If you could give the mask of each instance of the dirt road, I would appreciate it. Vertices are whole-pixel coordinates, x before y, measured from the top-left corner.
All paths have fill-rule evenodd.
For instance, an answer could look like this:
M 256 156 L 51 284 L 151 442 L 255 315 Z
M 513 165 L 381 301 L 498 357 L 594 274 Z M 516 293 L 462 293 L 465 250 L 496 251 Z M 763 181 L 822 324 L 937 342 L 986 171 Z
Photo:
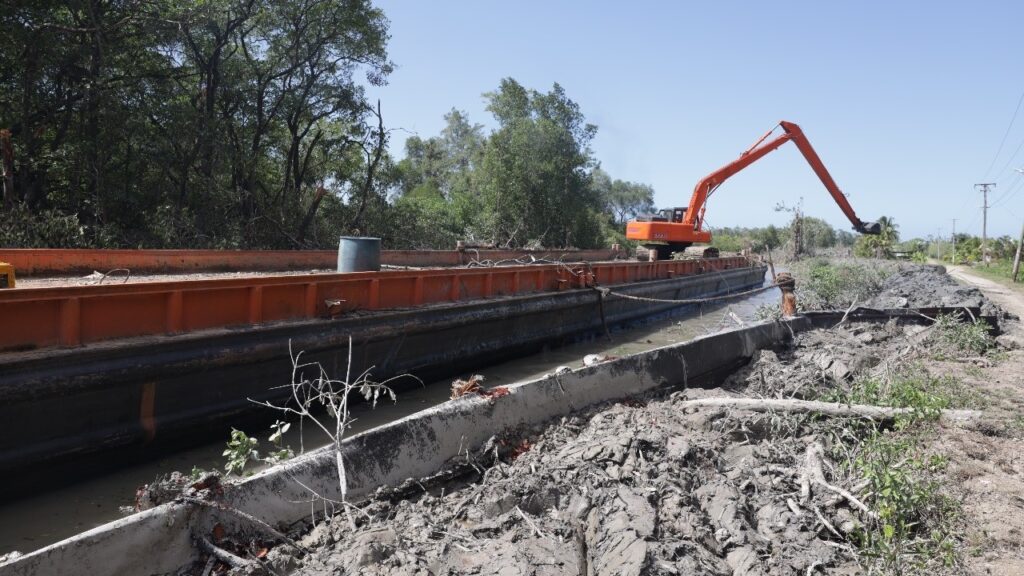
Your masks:
M 962 266 L 947 266 L 947 272 L 956 279 L 964 283 L 978 288 L 991 300 L 1006 310 L 1024 319 L 1024 295 L 1008 288 L 995 281 L 980 276 L 972 272 L 970 268 Z
M 1024 573 L 1024 406 L 1024 349 L 1010 349 L 997 361 L 972 363 L 944 362 L 932 367 L 934 371 L 959 379 L 978 394 L 986 415 L 986 424 L 975 429 L 939 435 L 928 449 L 948 457 L 950 464 L 947 474 L 949 491 L 963 504 L 964 543 L 967 547 L 966 572 L 972 574 L 1016 575 Z M 978 276 L 967 267 L 947 266 L 948 273 L 962 283 L 978 288 L 991 300 L 1008 312 L 1024 319 L 1024 295 L 989 279 Z M 1005 322 L 1002 329 L 1017 342 L 1010 347 L 1018 347 L 1024 338 L 1021 322 Z

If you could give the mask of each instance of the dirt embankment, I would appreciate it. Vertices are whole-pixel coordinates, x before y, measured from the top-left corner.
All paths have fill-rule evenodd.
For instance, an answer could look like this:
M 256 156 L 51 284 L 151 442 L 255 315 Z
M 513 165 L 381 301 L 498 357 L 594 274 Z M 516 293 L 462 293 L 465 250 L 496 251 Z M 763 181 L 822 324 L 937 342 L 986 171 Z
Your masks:
M 312 574 L 431 574 L 571 575 L 586 574 L 736 574 L 983 573 L 1014 574 L 1024 568 L 1020 544 L 1024 527 L 1024 469 L 1019 448 L 1024 429 L 1016 412 L 1024 403 L 1023 354 L 1010 339 L 997 348 L 980 325 L 942 320 L 932 326 L 846 322 L 832 329 L 799 335 L 792 347 L 757 354 L 751 363 L 715 388 L 678 391 L 600 407 L 509 438 L 500 439 L 451 465 L 468 471 L 458 479 L 437 483 L 411 481 L 401 489 L 383 491 L 351 515 L 357 527 L 343 514 L 317 524 L 301 540 L 312 552 L 301 557 L 281 545 L 266 557 L 273 571 Z M 914 270 L 892 279 L 872 303 L 904 298 L 907 306 L 988 306 L 980 291 L 960 288 L 937 269 Z M 832 417 L 786 411 L 785 403 L 802 399 L 909 408 L 911 413 L 892 418 Z M 694 407 L 692 400 L 706 397 L 784 400 L 776 410 Z M 953 407 L 983 410 L 965 422 L 939 417 Z
M 944 267 L 933 265 L 907 266 L 898 273 L 891 276 L 883 283 L 882 291 L 871 299 L 868 305 L 879 308 L 961 307 L 978 308 L 985 307 L 984 313 L 991 314 L 996 310 L 982 292 L 975 287 L 958 284 L 946 271 Z

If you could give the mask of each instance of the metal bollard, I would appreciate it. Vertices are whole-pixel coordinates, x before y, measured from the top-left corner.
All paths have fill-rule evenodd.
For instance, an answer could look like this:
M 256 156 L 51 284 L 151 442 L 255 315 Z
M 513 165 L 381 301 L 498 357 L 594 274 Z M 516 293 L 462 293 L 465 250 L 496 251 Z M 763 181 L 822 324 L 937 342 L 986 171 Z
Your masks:
M 797 301 L 795 293 L 795 280 L 791 274 L 787 272 L 780 272 L 776 278 L 776 282 L 782 294 L 781 306 L 782 316 L 785 318 L 791 318 L 797 315 Z

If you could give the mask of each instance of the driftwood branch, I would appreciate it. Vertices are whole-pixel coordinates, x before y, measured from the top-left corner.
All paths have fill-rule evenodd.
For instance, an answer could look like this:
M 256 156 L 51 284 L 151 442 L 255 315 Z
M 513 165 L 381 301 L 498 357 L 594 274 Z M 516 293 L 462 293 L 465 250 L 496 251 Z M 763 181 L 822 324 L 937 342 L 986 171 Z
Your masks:
M 865 514 L 874 519 L 878 518 L 877 514 L 872 511 L 862 502 L 845 489 L 831 484 L 825 479 L 823 471 L 823 447 L 816 441 L 810 443 L 807 447 L 801 475 L 801 500 L 805 503 L 810 499 L 811 486 L 819 486 L 844 498 L 853 506 Z M 826 527 L 830 527 L 826 522 Z
M 204 536 L 198 539 L 200 547 L 217 559 L 233 568 L 253 571 L 261 567 L 255 562 L 242 558 L 232 553 L 217 546 Z
M 881 421 L 890 421 L 903 414 L 913 413 L 911 408 L 897 408 L 858 404 L 848 404 L 790 399 L 764 399 L 733 397 L 718 397 L 683 401 L 678 404 L 683 408 L 729 408 L 760 412 L 812 413 L 828 416 L 862 418 Z M 940 410 L 940 418 L 949 421 L 958 421 L 975 419 L 981 417 L 981 412 L 973 410 Z

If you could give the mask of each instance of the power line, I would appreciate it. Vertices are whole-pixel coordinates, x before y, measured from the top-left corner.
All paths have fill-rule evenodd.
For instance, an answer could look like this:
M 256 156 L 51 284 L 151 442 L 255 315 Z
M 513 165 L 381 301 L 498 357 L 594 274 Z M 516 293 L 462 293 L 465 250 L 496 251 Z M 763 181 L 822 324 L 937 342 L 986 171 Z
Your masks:
M 1015 159 L 1017 155 L 1024 146 L 1024 139 L 1022 139 L 1021 143 L 1018 145 L 1013 154 L 1007 161 L 997 175 L 996 179 L 1002 178 L 1003 174 L 1004 174 Z
M 991 170 L 999 156 L 1004 146 L 1008 136 L 1013 126 L 1022 104 L 1024 101 L 1024 92 L 1022 92 L 1010 122 L 1006 130 L 995 155 L 985 173 L 983 179 L 987 178 Z
M 999 204 L 1006 199 L 1008 199 L 1019 187 L 1024 178 L 1021 177 L 1021 173 L 1019 169 L 1017 169 L 1017 179 L 1010 184 L 1010 186 L 1006 187 L 1005 192 L 998 197 L 991 205 L 993 207 Z

